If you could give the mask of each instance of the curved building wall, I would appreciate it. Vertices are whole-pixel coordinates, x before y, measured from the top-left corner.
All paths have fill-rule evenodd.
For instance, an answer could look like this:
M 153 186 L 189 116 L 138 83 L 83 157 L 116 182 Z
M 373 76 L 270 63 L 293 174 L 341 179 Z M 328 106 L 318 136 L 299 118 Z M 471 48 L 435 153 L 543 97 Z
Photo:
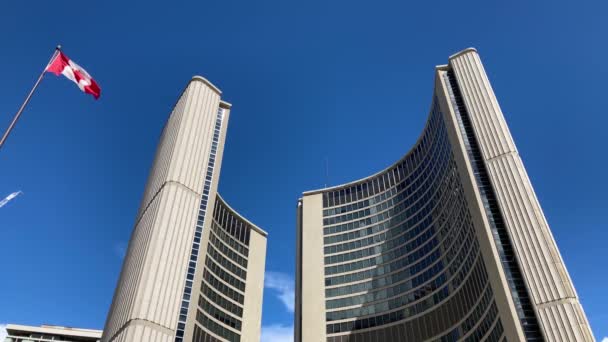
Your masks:
M 393 341 L 401 339 L 416 341 L 431 339 L 491 336 L 491 340 L 499 340 L 503 335 L 504 329 L 499 318 L 491 289 L 458 173 L 445 125 L 438 104 L 434 104 L 425 132 L 410 153 L 394 166 L 364 181 L 323 192 L 323 240 L 325 287 L 326 329 L 327 341 Z
M 542 310 L 533 299 L 525 268 L 507 226 L 503 224 L 502 213 L 488 177 L 484 176 L 485 163 L 479 161 L 476 133 L 467 124 L 468 117 L 453 69 L 449 66 L 437 67 L 435 91 L 428 120 L 421 136 L 413 147 L 402 159 L 382 172 L 358 181 L 335 187 L 304 193 L 298 205 L 295 341 L 361 342 L 372 341 L 455 341 L 459 340 L 490 341 L 591 340 L 580 328 L 586 321 L 582 309 L 574 315 L 579 321 L 572 323 L 580 332 L 557 337 L 542 320 Z M 477 55 L 468 49 L 465 53 Z M 495 125 L 504 125 L 504 120 Z
M 195 283 L 200 284 L 200 291 L 196 299 L 196 321 L 193 326 L 192 342 L 222 341 L 260 341 L 261 312 L 266 241 L 266 233 L 233 210 L 218 194 L 216 198 L 210 228 L 203 238 L 207 246 L 203 262 L 201 279 Z

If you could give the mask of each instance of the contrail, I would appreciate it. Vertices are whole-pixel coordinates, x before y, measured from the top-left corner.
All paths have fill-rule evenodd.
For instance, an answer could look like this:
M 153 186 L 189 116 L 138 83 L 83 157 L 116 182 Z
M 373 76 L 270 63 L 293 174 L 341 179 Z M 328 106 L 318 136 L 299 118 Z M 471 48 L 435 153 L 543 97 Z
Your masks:
M 21 191 L 17 191 L 17 192 L 12 193 L 6 197 L 6 198 L 1 201 L 0 202 L 0 208 L 7 204 L 10 201 L 22 193 Z

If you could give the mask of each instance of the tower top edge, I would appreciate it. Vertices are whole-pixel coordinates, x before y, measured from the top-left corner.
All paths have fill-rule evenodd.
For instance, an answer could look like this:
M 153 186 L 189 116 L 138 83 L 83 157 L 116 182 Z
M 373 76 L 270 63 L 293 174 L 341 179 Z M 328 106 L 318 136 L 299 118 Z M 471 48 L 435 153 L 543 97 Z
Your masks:
M 222 93 L 220 89 L 215 86 L 215 85 L 205 78 L 199 75 L 194 75 L 196 76 L 193 76 L 190 82 L 198 81 L 203 83 L 209 87 L 219 95 L 223 94 Z
M 232 105 L 232 104 L 223 100 L 220 100 L 220 107 L 226 109 L 231 109 Z
M 473 48 L 474 47 L 470 47 L 465 49 L 464 49 L 454 54 L 449 57 L 449 60 L 453 59 L 465 54 L 470 53 L 474 53 L 478 54 L 477 49 Z

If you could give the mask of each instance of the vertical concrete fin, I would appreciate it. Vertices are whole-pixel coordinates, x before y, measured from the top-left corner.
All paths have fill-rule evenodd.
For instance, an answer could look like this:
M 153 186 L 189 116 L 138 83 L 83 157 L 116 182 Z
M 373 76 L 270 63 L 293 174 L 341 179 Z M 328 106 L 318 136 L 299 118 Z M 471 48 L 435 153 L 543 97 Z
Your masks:
M 216 88 L 198 78 L 193 78 L 179 98 L 163 130 L 153 162 L 113 300 L 104 329 L 102 341 L 170 341 L 174 338 L 188 263 L 197 217 L 206 165 L 208 159 L 216 114 L 220 104 L 220 96 Z
M 549 341 L 593 341 L 593 336 L 572 283 L 517 150 L 499 105 L 478 54 L 473 50 L 468 50 L 451 57 L 449 64 L 455 75 L 479 144 L 500 209 L 516 252 L 517 257 L 545 336 Z

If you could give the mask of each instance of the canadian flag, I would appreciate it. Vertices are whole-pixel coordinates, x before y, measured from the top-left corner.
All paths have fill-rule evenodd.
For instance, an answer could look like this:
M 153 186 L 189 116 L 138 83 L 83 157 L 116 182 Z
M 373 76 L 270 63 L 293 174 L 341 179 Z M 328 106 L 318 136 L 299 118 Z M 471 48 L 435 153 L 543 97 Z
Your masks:
M 92 77 L 82 67 L 75 63 L 59 50 L 54 59 L 50 62 L 45 71 L 54 73 L 56 75 L 62 74 L 69 79 L 76 83 L 83 92 L 90 94 L 96 99 L 100 98 L 101 89 Z

